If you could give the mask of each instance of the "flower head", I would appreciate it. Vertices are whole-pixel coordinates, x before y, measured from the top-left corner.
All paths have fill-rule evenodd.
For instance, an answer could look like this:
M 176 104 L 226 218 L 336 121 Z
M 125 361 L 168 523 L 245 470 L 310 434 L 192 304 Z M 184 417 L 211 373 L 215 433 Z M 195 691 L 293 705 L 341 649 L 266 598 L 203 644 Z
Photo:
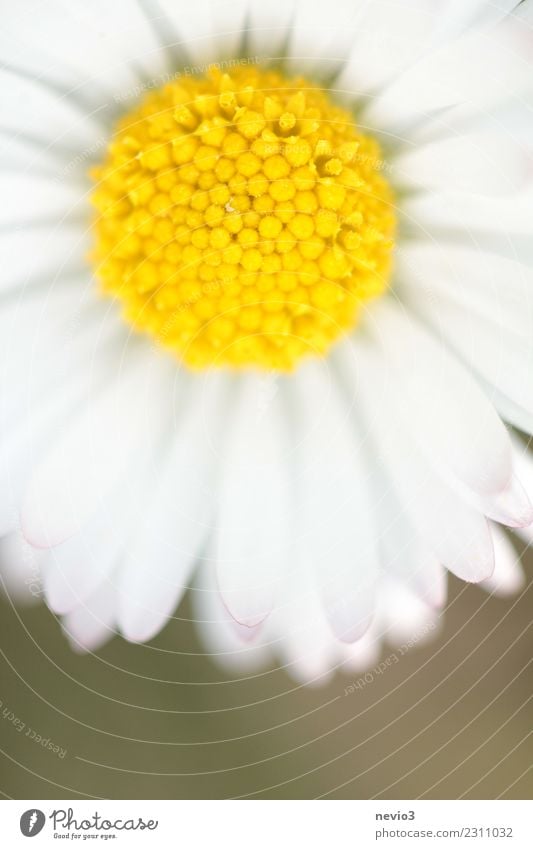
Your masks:
M 31 31 L 15 19 L 6 30 L 0 91 L 9 131 L 4 143 L 2 262 L 0 317 L 2 348 L 0 562 L 9 591 L 30 585 L 43 594 L 75 647 L 93 651 L 117 632 L 134 641 L 150 640 L 164 625 L 189 587 L 205 643 L 222 663 L 252 669 L 276 656 L 299 681 L 322 682 L 339 664 L 360 669 L 374 660 L 382 637 L 429 635 L 445 602 L 447 570 L 492 592 L 514 592 L 523 580 L 516 555 L 500 525 L 531 539 L 533 463 L 518 432 L 533 433 L 533 396 L 528 361 L 533 343 L 531 237 L 533 202 L 531 142 L 531 3 L 472 4 L 464 15 L 455 3 L 412 2 L 328 4 L 328 29 L 313 19 L 313 4 L 251 4 L 250 17 L 214 22 L 209 42 L 206 22 L 124 0 L 117 21 L 111 7 L 50 3 L 36 10 Z M 225 14 L 237 17 L 242 4 L 229 4 Z M 27 68 L 17 63 L 24 43 Z

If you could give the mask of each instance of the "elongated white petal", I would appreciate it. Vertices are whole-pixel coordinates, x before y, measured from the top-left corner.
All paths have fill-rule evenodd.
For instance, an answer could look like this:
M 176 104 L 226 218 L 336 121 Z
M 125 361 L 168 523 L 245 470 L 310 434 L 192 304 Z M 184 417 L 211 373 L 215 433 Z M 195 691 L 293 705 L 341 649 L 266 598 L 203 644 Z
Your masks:
M 533 337 L 529 340 L 519 338 L 505 328 L 499 327 L 479 316 L 468 315 L 461 307 L 454 304 L 421 296 L 410 300 L 410 304 L 417 313 L 428 321 L 436 333 L 443 336 L 469 366 L 495 388 L 529 413 L 533 412 L 533 384 L 530 379 L 533 357 Z
M 393 372 L 397 406 L 404 420 L 427 454 L 445 473 L 450 474 L 476 493 L 484 495 L 502 490 L 509 482 L 512 474 L 511 445 L 506 429 L 491 405 L 468 372 L 449 352 L 439 339 L 428 333 L 413 315 L 388 298 L 384 298 L 372 308 L 371 318 L 374 335 L 385 357 L 386 368 Z
M 223 62 L 236 62 L 235 57 L 243 52 L 242 50 L 244 31 L 248 24 L 248 0 L 234 0 L 230 3 L 218 4 L 210 4 L 210 15 L 213 37 L 218 42 L 217 59 Z M 245 59 L 253 58 L 251 49 Z
M 0 534 L 18 525 L 21 501 L 30 478 L 34 474 L 53 444 L 64 431 L 66 421 L 71 425 L 82 414 L 90 386 L 106 386 L 109 378 L 110 362 L 119 361 L 122 345 L 120 337 L 107 339 L 95 352 L 91 349 L 98 340 L 98 334 L 92 335 L 93 326 L 90 322 L 84 333 L 81 329 L 73 338 L 58 336 L 57 349 L 51 357 L 37 358 L 38 367 L 34 369 L 31 351 L 21 358 L 21 363 L 12 363 L 17 378 L 14 386 L 12 375 L 4 384 L 10 387 L 9 396 L 3 399 L 5 405 L 0 422 L 0 472 L 2 483 L 0 490 Z
M 449 0 L 446 4 L 439 5 L 439 25 L 435 34 L 435 41 L 442 42 L 458 36 L 472 27 L 485 27 L 496 23 L 515 9 L 517 5 L 515 0 L 492 0 L 489 4 L 483 0 L 470 0 L 466 2 L 462 0 Z
M 487 395 L 503 419 L 510 424 L 528 434 L 533 434 L 533 411 L 529 411 L 490 384 L 489 382 L 479 378 L 480 385 L 482 385 Z
M 98 503 L 127 470 L 157 444 L 168 405 L 169 374 L 164 361 L 157 356 L 153 361 L 146 346 L 142 346 L 138 352 L 130 351 L 124 361 L 124 373 L 117 376 L 104 388 L 96 387 L 96 393 L 88 395 L 83 413 L 64 434 L 56 440 L 33 475 L 22 511 L 22 523 L 25 535 L 35 545 L 45 547 L 61 543 L 78 530 L 94 511 Z
M 265 3 L 260 0 L 246 0 L 245 6 L 246 10 L 243 26 L 247 28 L 246 33 L 242 33 L 250 57 L 262 55 L 267 59 L 271 57 L 274 62 L 282 58 L 292 31 L 292 26 L 297 4 L 292 0 L 274 0 L 270 3 Z
M 412 64 L 424 53 L 427 48 L 438 19 L 435 7 L 426 0 L 414 0 L 408 3 L 398 2 L 394 0 L 375 0 L 375 2 L 354 4 L 355 8 L 359 13 L 351 31 L 352 46 L 345 66 L 335 83 L 336 88 L 357 91 L 362 88 L 366 91 L 372 91 L 395 79 L 404 69 Z
M 0 210 L 0 228 L 12 228 L 25 224 L 29 225 L 36 221 L 64 221 L 74 214 L 86 213 L 86 189 L 82 189 L 72 181 L 65 180 L 61 182 L 43 176 L 11 173 L 0 176 L 0 184 L 4 201 Z
M 494 105 L 489 114 L 481 109 L 472 109 L 470 104 L 457 105 L 451 110 L 438 111 L 428 120 L 417 125 L 408 136 L 408 145 L 429 143 L 437 140 L 466 135 L 491 133 L 502 134 L 511 141 L 512 145 L 518 145 L 523 153 L 530 154 L 532 149 L 530 133 L 528 132 L 530 117 L 521 98 L 506 98 Z M 520 186 L 519 191 L 532 187 L 529 173 L 526 185 Z
M 495 567 L 493 575 L 480 583 L 484 590 L 502 596 L 513 595 L 521 590 L 525 581 L 523 572 L 518 555 L 509 539 L 497 525 L 491 525 L 491 531 L 495 553 Z
M 393 160 L 393 174 L 397 184 L 410 188 L 441 189 L 490 195 L 509 194 L 520 189 L 533 173 L 533 159 L 510 135 L 490 130 L 462 134 L 414 146 Z
M 270 377 L 251 375 L 242 378 L 228 430 L 227 445 L 221 463 L 218 519 L 214 547 L 220 591 L 225 604 L 238 622 L 250 626 L 257 625 L 270 613 L 275 602 L 281 576 L 290 566 L 291 509 L 292 503 L 287 455 L 288 435 L 284 425 L 286 418 L 280 393 Z
M 416 320 L 402 313 L 399 306 L 383 302 L 371 314 L 374 324 L 374 333 L 387 356 L 387 365 L 395 374 L 394 384 L 390 386 L 396 407 L 408 430 L 425 450 L 427 459 L 442 475 L 463 499 L 487 516 L 512 527 L 521 527 L 533 521 L 533 506 L 522 485 L 512 471 L 510 438 L 485 396 L 463 367 L 452 356 L 436 337 L 431 337 L 421 329 Z M 397 325 L 401 316 L 404 333 Z M 380 321 L 383 315 L 393 321 Z
M 185 395 L 182 421 L 178 421 L 169 451 L 160 461 L 163 467 L 149 487 L 152 494 L 146 512 L 132 536 L 118 579 L 118 623 L 125 636 L 132 641 L 146 641 L 157 633 L 175 609 L 187 587 L 203 545 L 211 532 L 214 510 L 216 459 L 211 452 L 208 435 L 201 425 L 205 417 L 221 426 L 224 418 L 224 407 L 228 401 L 225 377 L 217 385 L 209 385 L 209 398 L 205 398 L 203 390 L 198 385 L 192 398 Z
M 100 504 L 85 526 L 77 533 L 61 544 L 43 552 L 41 566 L 46 597 L 49 607 L 58 614 L 68 613 L 84 603 L 113 573 L 118 562 L 129 547 L 132 530 L 139 522 L 146 509 L 147 495 L 147 477 L 144 465 L 140 463 L 129 475 L 126 484 L 118 487 Z
M 92 108 L 100 107 L 108 112 L 117 99 L 138 97 L 148 84 L 160 79 L 163 84 L 162 71 L 179 69 L 166 69 L 153 29 L 137 3 L 111 4 L 98 0 L 91 4 L 50 2 L 45 10 L 41 3 L 30 0 L 25 8 L 25 14 L 12 16 L 2 29 L 0 53 L 3 62 L 25 71 L 29 77 L 54 81 L 73 95 L 68 100 L 95 101 Z M 57 125 L 57 113 L 48 111 L 48 124 L 41 129 L 50 134 Z M 38 112 L 35 118 L 42 119 L 44 112 Z M 83 149 L 83 140 L 77 151 Z
M 2 115 L 2 127 L 15 137 L 19 134 L 23 137 L 37 138 L 43 146 L 58 147 L 64 154 L 64 161 L 68 162 L 81 152 L 98 146 L 104 132 L 104 127 L 98 117 L 98 110 L 84 107 L 73 97 L 67 96 L 69 86 L 64 87 L 61 82 L 56 85 L 48 85 L 39 77 L 49 70 L 43 68 L 37 76 L 14 71 L 1 67 L 0 72 L 0 111 Z
M 513 437 L 513 463 L 517 477 L 520 481 L 529 497 L 533 500 L 533 458 L 530 444 L 526 447 L 525 442 L 515 434 Z M 530 545 L 533 544 L 533 521 L 527 525 L 517 528 L 517 533 L 521 539 Z
M 380 556 L 384 572 L 404 584 L 428 604 L 436 608 L 442 607 L 446 600 L 446 572 L 435 555 L 422 540 L 419 534 L 415 532 L 403 506 L 384 475 L 380 472 L 373 490 L 379 498 L 378 510 L 380 515 L 379 530 Z
M 405 72 L 367 106 L 363 117 L 366 124 L 395 132 L 414 121 L 455 105 L 468 104 L 474 109 L 489 109 L 494 105 L 525 90 L 529 84 L 528 45 L 524 24 L 516 20 L 504 20 L 494 27 L 470 32 L 432 52 Z M 494 54 L 498 56 L 497 66 L 493 61 Z
M 331 627 L 339 639 L 350 642 L 361 636 L 369 625 L 373 614 L 375 587 L 379 563 L 371 497 L 368 487 L 369 472 L 363 461 L 364 448 L 349 403 L 343 403 L 337 386 L 322 372 L 319 364 L 310 364 L 303 367 L 293 379 L 301 435 L 298 462 L 299 490 L 297 496 L 300 511 L 298 556 L 308 569 L 314 570 L 320 595 Z
M 399 253 L 397 271 L 402 293 L 414 304 L 419 297 L 424 302 L 431 299 L 438 307 L 442 302 L 444 310 L 448 302 L 461 309 L 474 321 L 477 316 L 494 325 L 496 329 L 500 327 L 527 342 L 533 337 L 533 270 L 520 262 L 490 252 L 445 241 L 439 247 L 425 243 L 405 243 Z
M 0 373 L 4 391 L 0 419 L 4 437 L 11 429 L 16 430 L 22 417 L 31 412 L 38 415 L 61 395 L 82 395 L 91 379 L 96 383 L 96 377 L 106 380 L 128 344 L 128 328 L 102 305 L 96 304 L 85 307 L 80 297 L 80 309 L 56 310 L 57 302 L 54 298 L 45 304 L 33 323 L 25 318 L 33 313 L 31 309 L 16 311 L 9 328 L 2 327 L 0 347 Z
M 526 546 L 533 547 L 533 523 L 531 525 L 517 529 L 516 533 L 520 539 L 524 542 Z
M 112 584 L 106 582 L 86 601 L 63 618 L 63 629 L 73 649 L 81 653 L 95 651 L 115 635 L 115 611 L 116 603 L 115 592 Z
M 248 3 L 240 0 L 230 3 L 213 3 L 208 0 L 201 0 L 187 9 L 187 14 L 183 14 L 183 9 L 172 0 L 141 0 L 141 5 L 147 20 L 156 32 L 159 42 L 166 48 L 168 71 L 188 74 L 204 75 L 210 66 L 216 67 L 220 63 L 222 70 L 250 62 L 257 61 L 257 57 L 247 47 L 244 39 L 248 18 Z
M 338 348 L 338 355 L 347 379 L 353 381 L 358 380 L 359 395 L 365 413 L 365 426 L 377 441 L 379 455 L 399 497 L 414 526 L 438 558 L 446 567 L 465 580 L 475 582 L 491 575 L 494 567 L 493 550 L 487 522 L 481 514 L 459 499 L 443 480 L 439 478 L 421 454 L 398 418 L 390 385 L 393 378 L 385 366 L 385 360 L 359 341 L 352 350 L 346 345 Z M 355 367 L 354 355 L 357 359 L 357 373 Z
M 43 595 L 43 587 L 41 569 L 42 554 L 31 547 L 21 534 L 19 529 L 0 537 L 0 585 L 9 598 L 15 603 L 31 604 L 41 600 Z
M 83 334 L 86 325 L 92 324 L 95 318 L 93 314 L 101 304 L 93 289 L 94 281 L 88 273 L 78 276 L 63 275 L 52 285 L 32 286 L 13 293 L 13 297 L 6 298 L 0 313 L 0 366 L 6 391 L 10 391 L 9 378 L 12 367 L 18 369 L 16 383 L 20 380 L 23 366 L 34 353 L 39 361 L 48 357 L 50 348 L 56 350 L 66 343 L 76 341 L 73 337 Z M 24 379 L 24 392 L 28 388 Z M 98 324 L 94 330 L 98 333 Z
M 530 221 L 533 214 L 533 188 L 525 186 L 519 191 L 509 196 L 491 196 L 452 191 L 445 188 L 435 193 L 420 192 L 405 198 L 402 204 L 402 215 L 410 222 L 418 223 L 424 232 L 439 242 L 452 230 L 477 233 L 481 232 L 519 234 L 530 234 Z
M 0 130 L 0 160 L 5 168 L 4 175 L 8 174 L 11 169 L 19 174 L 28 174 L 35 175 L 40 179 L 45 178 L 53 181 L 58 179 L 65 164 L 65 152 L 57 148 L 42 145 L 38 140 Z
M 488 517 L 512 528 L 519 528 L 530 524 L 533 520 L 533 503 L 517 476 L 514 474 L 509 484 L 499 492 L 485 496 L 474 496 L 470 493 L 466 493 L 465 497 L 478 509 Z
M 344 654 L 343 667 L 347 670 L 361 672 L 377 667 L 379 661 L 381 650 L 381 635 L 379 631 L 379 625 L 374 627 L 371 626 L 363 636 L 355 642 L 344 646 Z M 357 682 L 351 682 L 346 686 L 344 691 L 346 695 L 354 693 L 365 684 L 364 679 L 362 683 L 359 679 Z
M 63 393 L 57 392 L 49 398 L 45 404 L 32 407 L 31 404 L 19 411 L 18 426 L 12 426 L 10 419 L 3 429 L 3 437 L 0 447 L 0 472 L 3 484 L 0 494 L 0 533 L 4 533 L 15 527 L 18 521 L 21 500 L 31 474 L 36 470 L 50 444 L 56 437 L 66 417 L 70 415 L 75 416 L 76 403 L 80 401 L 82 396 L 79 385 L 75 380 L 65 385 Z
M 268 647 L 256 640 L 246 641 L 239 636 L 235 627 L 235 621 L 223 604 L 217 584 L 215 566 L 212 562 L 206 561 L 199 568 L 197 585 L 191 593 L 192 604 L 195 612 L 195 620 L 211 658 L 223 667 L 243 672 L 263 667 L 270 658 Z
M 89 242 L 88 236 L 84 227 L 73 224 L 25 228 L 18 231 L 0 233 L 0 266 L 2 272 L 0 279 L 0 292 L 14 291 L 29 284 L 47 283 L 62 274 L 67 274 L 73 271 L 82 272 L 85 268 L 85 257 Z
M 301 605 L 290 608 L 295 617 L 285 621 L 285 629 L 280 632 L 281 636 L 277 652 L 281 658 L 284 670 L 296 680 L 309 686 L 323 685 L 331 678 L 336 666 L 341 664 L 340 652 L 335 645 L 332 633 L 319 606 L 318 613 L 322 618 L 313 618 L 305 605 L 305 600 L 301 598 Z
M 328 624 L 319 596 L 314 575 L 307 562 L 295 559 L 293 567 L 287 574 L 284 582 L 283 597 L 266 624 L 265 642 L 270 639 L 270 646 L 280 658 L 286 672 L 298 681 L 310 685 L 322 684 L 330 677 L 335 666 L 340 660 L 344 646 L 335 639 Z
M 398 649 L 399 657 L 418 644 L 426 641 L 434 635 L 438 627 L 439 613 L 425 603 L 417 596 L 408 590 L 405 585 L 394 580 L 388 580 L 380 587 L 381 603 L 381 617 L 383 621 L 384 635 L 389 643 Z
M 527 493 L 533 498 L 533 454 L 530 442 L 526 444 L 524 440 L 515 434 L 512 435 L 513 453 L 513 465 L 517 476 L 523 485 Z
M 328 25 L 324 26 L 324 10 L 318 4 L 308 3 L 298 3 L 294 5 L 294 14 L 291 27 L 287 63 L 290 71 L 295 74 L 307 74 L 317 79 L 335 77 L 342 65 L 344 58 L 350 54 L 354 35 L 361 20 L 363 9 L 363 5 L 345 0 L 339 0 L 328 8 Z

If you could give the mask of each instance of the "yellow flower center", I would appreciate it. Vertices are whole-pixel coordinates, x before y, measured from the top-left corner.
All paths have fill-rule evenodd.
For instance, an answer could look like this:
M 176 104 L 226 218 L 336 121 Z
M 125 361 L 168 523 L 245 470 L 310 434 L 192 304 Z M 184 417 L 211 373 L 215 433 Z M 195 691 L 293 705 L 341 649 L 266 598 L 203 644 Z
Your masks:
M 93 202 L 96 208 L 94 262 L 104 291 L 122 300 L 125 316 L 138 330 L 146 331 L 191 367 L 226 365 L 289 370 L 306 354 L 323 354 L 338 336 L 355 326 L 362 303 L 385 291 L 390 272 L 395 222 L 392 190 L 382 173 L 383 161 L 378 143 L 358 130 L 350 113 L 334 104 L 322 89 L 301 78 L 289 79 L 275 71 L 239 66 L 227 74 L 214 69 L 204 78 L 182 77 L 153 92 L 119 122 L 102 165 L 94 169 Z

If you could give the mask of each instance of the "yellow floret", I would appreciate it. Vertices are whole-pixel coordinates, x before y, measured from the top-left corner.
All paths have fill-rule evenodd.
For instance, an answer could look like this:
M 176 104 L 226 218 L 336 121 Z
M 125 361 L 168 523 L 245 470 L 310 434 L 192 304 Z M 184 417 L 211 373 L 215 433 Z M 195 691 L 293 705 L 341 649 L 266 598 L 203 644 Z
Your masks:
M 306 353 L 325 353 L 338 336 L 356 326 L 361 303 L 384 292 L 388 284 L 395 231 L 394 196 L 382 173 L 383 157 L 375 140 L 359 131 L 351 114 L 334 104 L 325 91 L 302 78 L 287 78 L 277 71 L 239 65 L 227 74 L 213 68 L 206 77 L 181 77 L 148 94 L 137 107 L 120 120 L 101 167 L 94 169 L 95 244 L 92 256 L 103 291 L 123 301 L 125 318 L 194 368 L 225 366 L 291 370 Z

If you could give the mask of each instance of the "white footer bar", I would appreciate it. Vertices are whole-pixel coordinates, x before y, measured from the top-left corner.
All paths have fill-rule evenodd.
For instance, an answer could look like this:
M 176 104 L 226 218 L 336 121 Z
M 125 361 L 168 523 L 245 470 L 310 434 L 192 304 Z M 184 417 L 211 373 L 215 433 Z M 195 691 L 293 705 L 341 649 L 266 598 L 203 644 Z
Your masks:
M 281 800 L 213 801 L 108 800 L 92 801 L 9 800 L 0 802 L 0 845 L 7 847 L 27 846 L 42 847 L 70 844 L 127 847 L 215 847 L 219 849 L 283 849 L 336 847 L 362 849 L 369 847 L 405 847 L 412 849 L 462 846 L 498 849 L 531 849 L 533 845 L 532 805 L 526 801 L 285 801 Z

